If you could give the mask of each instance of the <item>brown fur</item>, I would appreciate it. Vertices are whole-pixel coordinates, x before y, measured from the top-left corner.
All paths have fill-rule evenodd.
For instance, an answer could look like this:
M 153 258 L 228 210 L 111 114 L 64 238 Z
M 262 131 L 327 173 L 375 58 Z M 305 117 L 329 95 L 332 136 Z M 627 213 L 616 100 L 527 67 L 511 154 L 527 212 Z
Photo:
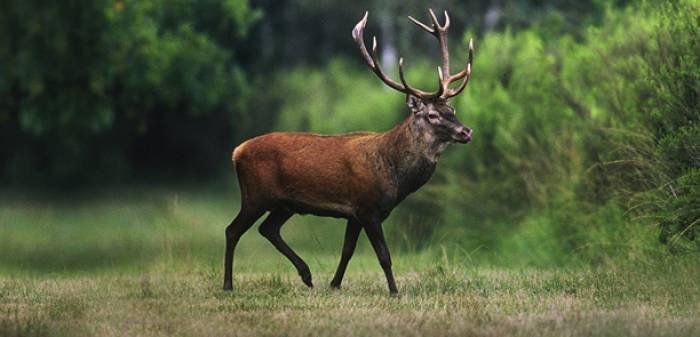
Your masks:
M 315 213 L 321 215 L 329 214 L 345 217 L 353 216 L 363 196 L 372 193 L 372 188 L 380 182 L 374 171 L 376 166 L 369 160 L 376 154 L 378 134 L 361 133 L 336 136 L 325 136 L 303 133 L 271 133 L 247 141 L 236 149 L 235 164 L 242 187 L 245 186 L 245 199 L 267 210 L 282 208 L 297 213 Z

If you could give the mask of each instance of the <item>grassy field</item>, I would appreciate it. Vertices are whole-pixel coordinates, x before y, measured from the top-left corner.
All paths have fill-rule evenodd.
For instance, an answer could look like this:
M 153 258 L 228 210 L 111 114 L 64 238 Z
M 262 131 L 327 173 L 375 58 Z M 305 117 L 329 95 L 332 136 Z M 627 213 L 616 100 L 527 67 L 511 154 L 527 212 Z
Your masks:
M 294 217 L 282 233 L 311 267 L 316 288 L 305 288 L 289 263 L 253 229 L 243 237 L 236 254 L 235 291 L 221 292 L 223 230 L 236 211 L 235 191 L 228 186 L 209 190 L 136 188 L 71 198 L 38 197 L 29 192 L 8 192 L 0 197 L 0 336 L 354 336 L 682 336 L 700 336 L 700 269 L 691 257 L 630 264 L 609 263 L 599 267 L 545 268 L 494 266 L 480 262 L 476 255 L 457 254 L 456 249 L 438 246 L 420 251 L 395 249 L 393 253 L 400 296 L 389 297 L 383 275 L 364 236 L 347 272 L 343 289 L 334 292 L 327 287 L 339 258 L 344 222 L 312 217 Z M 400 246 L 397 238 L 389 244 Z

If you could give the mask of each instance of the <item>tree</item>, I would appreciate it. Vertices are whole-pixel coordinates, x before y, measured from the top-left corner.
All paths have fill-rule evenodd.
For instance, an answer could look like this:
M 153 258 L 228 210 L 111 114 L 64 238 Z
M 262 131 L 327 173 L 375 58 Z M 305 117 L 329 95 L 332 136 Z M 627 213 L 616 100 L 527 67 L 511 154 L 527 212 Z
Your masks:
M 0 54 L 0 130 L 3 134 L 0 157 L 5 159 L 0 168 L 9 177 L 37 177 L 68 182 L 84 180 L 86 172 L 95 172 L 95 177 L 118 176 L 128 172 L 128 168 L 167 167 L 177 173 L 196 167 L 187 164 L 189 160 L 211 163 L 212 147 L 222 147 L 227 139 L 215 139 L 231 133 L 243 110 L 247 82 L 236 58 L 236 53 L 251 24 L 260 17 L 260 12 L 252 9 L 246 1 L 226 0 L 193 1 L 189 0 L 123 1 L 58 2 L 54 3 L 12 0 L 1 4 Z M 183 132 L 185 126 L 192 128 L 191 132 Z

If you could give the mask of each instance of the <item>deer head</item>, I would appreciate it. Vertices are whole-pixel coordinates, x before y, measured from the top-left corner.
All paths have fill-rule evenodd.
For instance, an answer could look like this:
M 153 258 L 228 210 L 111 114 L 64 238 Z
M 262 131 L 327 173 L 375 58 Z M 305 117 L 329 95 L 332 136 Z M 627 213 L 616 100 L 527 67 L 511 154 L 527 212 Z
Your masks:
M 434 12 L 430 8 L 429 13 L 432 20 L 431 26 L 426 25 L 412 17 L 408 17 L 412 22 L 438 39 L 442 57 L 442 65 L 438 67 L 438 88 L 433 92 L 428 92 L 411 87 L 406 81 L 403 68 L 403 58 L 399 58 L 399 71 L 400 83 L 388 77 L 381 68 L 377 55 L 377 38 L 373 36 L 372 53 L 368 52 L 364 42 L 363 33 L 368 17 L 368 11 L 353 29 L 352 34 L 354 40 L 358 45 L 363 56 L 370 68 L 385 84 L 394 89 L 406 94 L 406 103 L 417 123 L 422 126 L 438 140 L 445 142 L 453 141 L 465 144 L 471 140 L 472 130 L 464 125 L 457 119 L 454 108 L 448 105 L 448 100 L 462 92 L 465 88 L 470 79 L 473 56 L 473 40 L 470 40 L 468 58 L 464 69 L 458 73 L 450 74 L 449 61 L 449 52 L 447 44 L 447 31 L 450 25 L 450 19 L 447 11 L 444 12 L 445 18 L 444 24 L 440 25 Z M 461 79 L 460 84 L 454 88 L 450 88 L 450 84 Z

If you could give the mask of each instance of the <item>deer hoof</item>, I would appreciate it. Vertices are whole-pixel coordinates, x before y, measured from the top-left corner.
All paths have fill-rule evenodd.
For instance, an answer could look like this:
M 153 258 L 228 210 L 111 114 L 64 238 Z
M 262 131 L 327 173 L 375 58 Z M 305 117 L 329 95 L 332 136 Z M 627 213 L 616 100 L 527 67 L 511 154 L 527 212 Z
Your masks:
M 306 275 L 301 275 L 302 280 L 306 286 L 310 287 L 308 288 L 313 288 L 313 286 L 311 274 L 304 274 Z

